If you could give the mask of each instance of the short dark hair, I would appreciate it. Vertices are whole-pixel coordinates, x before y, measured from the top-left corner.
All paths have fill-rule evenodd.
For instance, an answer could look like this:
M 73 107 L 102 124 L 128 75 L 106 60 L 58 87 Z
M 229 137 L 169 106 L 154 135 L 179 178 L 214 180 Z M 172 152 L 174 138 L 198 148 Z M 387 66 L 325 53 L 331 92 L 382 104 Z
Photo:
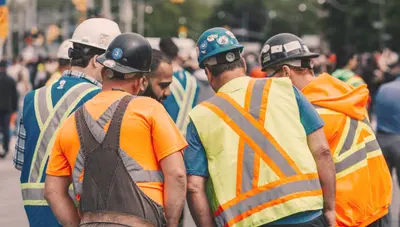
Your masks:
M 144 75 L 147 75 L 152 76 L 158 68 L 162 62 L 163 63 L 172 64 L 171 60 L 162 52 L 158 50 L 154 49 L 153 48 L 152 52 L 151 73 L 147 74 Z
M 172 38 L 168 37 L 164 38 L 161 38 L 160 41 L 159 46 L 161 51 L 165 54 L 171 59 L 172 59 L 178 56 L 179 49 L 177 45 L 173 42 Z
M 99 55 L 104 54 L 105 50 L 85 45 L 76 43 L 73 43 L 73 48 L 70 54 L 71 60 L 71 66 L 75 66 L 83 68 L 87 67 L 90 61 L 95 55 Z
M 353 51 L 349 50 L 342 52 L 337 55 L 337 61 L 336 68 L 342 68 L 346 66 L 351 59 L 355 56 L 357 56 L 357 53 Z
M 238 68 L 245 68 L 245 63 L 243 59 L 241 58 L 229 63 L 220 64 L 216 65 L 206 65 L 205 67 L 209 69 L 213 76 L 217 77 L 218 76 L 227 71 L 231 71 Z
M 59 58 L 58 61 L 59 66 L 69 66 L 71 61 L 70 59 L 63 59 Z

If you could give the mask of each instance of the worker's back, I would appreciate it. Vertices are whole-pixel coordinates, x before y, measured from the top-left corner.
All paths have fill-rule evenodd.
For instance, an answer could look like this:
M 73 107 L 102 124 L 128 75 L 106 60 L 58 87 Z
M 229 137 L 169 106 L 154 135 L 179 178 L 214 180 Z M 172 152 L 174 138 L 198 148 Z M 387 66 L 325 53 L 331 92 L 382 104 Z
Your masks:
M 57 144 L 54 149 L 63 153 L 74 171 L 64 174 L 72 174 L 75 192 L 77 196 L 81 198 L 81 208 L 84 216 L 91 211 L 112 211 L 131 214 L 138 217 L 151 220 L 156 227 L 163 224 L 155 221 L 163 221 L 163 175 L 158 162 L 177 150 L 170 150 L 169 138 L 163 138 L 163 130 L 171 130 L 171 127 L 165 127 L 164 122 L 168 125 L 173 125 L 172 119 L 168 115 L 162 105 L 155 100 L 145 97 L 133 97 L 129 95 L 131 101 L 125 106 L 126 110 L 121 107 L 121 99 L 129 94 L 121 91 L 103 91 L 77 111 L 75 115 L 68 118 L 59 133 L 63 135 L 61 142 L 62 149 L 57 149 Z M 171 137 L 178 136 L 183 148 L 185 144 L 177 128 L 173 127 L 174 132 L 169 131 Z M 57 158 L 46 172 L 53 175 L 61 175 L 58 171 L 51 172 L 53 168 L 57 169 Z M 90 183 L 98 185 L 96 190 L 108 192 L 104 194 L 99 194 L 98 201 L 92 197 L 97 195 Z M 108 181 L 109 172 L 116 173 L 113 181 Z M 119 170 L 115 172 L 114 169 L 121 168 L 125 165 L 126 171 Z M 130 184 L 129 176 L 136 183 Z M 140 190 L 135 190 L 130 193 L 135 187 L 136 184 Z M 133 200 L 141 197 L 141 202 Z M 125 191 L 117 190 L 124 187 Z M 98 160 L 92 163 L 88 160 Z M 107 147 L 103 151 L 98 149 Z M 136 212 L 143 212 L 142 216 Z M 84 166 L 89 169 L 84 171 Z M 82 125 L 78 131 L 78 125 Z M 65 168 L 67 172 L 69 168 Z
M 317 211 L 322 209 L 322 193 L 315 162 L 307 144 L 306 133 L 300 121 L 300 114 L 293 87 L 289 79 L 253 79 L 244 76 L 231 80 L 221 88 L 215 96 L 195 107 L 190 116 L 197 131 L 207 156 L 209 173 L 208 194 L 210 203 L 217 226 L 258 226 L 280 220 L 291 215 L 308 211 Z
M 58 224 L 48 205 L 43 196 L 44 184 L 46 175 L 45 172 L 50 151 L 53 145 L 56 133 L 59 127 L 66 118 L 77 108 L 97 94 L 100 90 L 100 84 L 94 80 L 90 81 L 83 78 L 83 74 L 76 72 L 66 71 L 63 77 L 57 82 L 50 86 L 47 86 L 31 92 L 26 95 L 24 102 L 23 116 L 24 128 L 26 132 L 25 144 L 19 144 L 24 146 L 24 163 L 21 175 L 21 181 L 22 195 L 26 211 L 30 222 L 30 226 L 53 226 Z
M 312 104 L 316 105 L 316 109 L 325 122 L 324 130 L 331 149 L 336 168 L 337 187 L 336 194 L 336 200 L 337 222 L 338 226 L 366 226 L 385 215 L 388 211 L 388 207 L 391 201 L 392 193 L 392 184 L 390 174 L 381 150 L 368 120 L 366 106 L 368 99 L 368 91 L 365 85 L 355 88 L 355 89 L 327 74 L 321 74 L 305 87 L 302 91 Z
M 199 88 L 196 78 L 187 71 L 183 69 L 179 69 L 173 73 L 173 81 L 170 86 L 171 95 L 166 98 L 163 103 L 165 108 L 178 127 L 182 134 L 185 135 L 186 133 L 187 126 L 189 122 L 189 113 L 192 109 L 197 103 Z

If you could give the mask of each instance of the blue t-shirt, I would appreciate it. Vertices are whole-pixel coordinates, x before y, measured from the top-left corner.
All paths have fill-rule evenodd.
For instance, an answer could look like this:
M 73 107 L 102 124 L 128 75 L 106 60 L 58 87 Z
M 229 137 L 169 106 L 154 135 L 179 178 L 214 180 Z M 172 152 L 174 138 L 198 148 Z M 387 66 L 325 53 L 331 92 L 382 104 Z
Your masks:
M 193 175 L 205 177 L 209 177 L 208 168 L 208 163 L 204 148 L 202 144 L 199 136 L 197 130 L 192 121 L 190 121 L 187 130 L 186 139 L 188 143 L 188 147 L 186 149 L 184 154 L 184 158 L 186 169 L 188 175 Z M 308 135 L 323 127 L 324 123 L 323 121 L 312 105 L 307 99 L 297 88 L 293 87 L 297 102 L 300 115 L 300 120 L 302 124 L 307 135 Z M 274 224 L 278 225 L 304 223 L 312 220 L 321 215 L 323 213 L 320 211 L 311 211 L 309 212 L 304 212 L 292 215 L 283 219 L 277 221 L 269 224 Z
M 400 134 L 400 102 L 398 101 L 400 96 L 400 74 L 396 80 L 381 86 L 376 96 L 376 103 L 375 108 L 377 119 L 377 127 L 378 131 L 380 131 L 391 134 Z

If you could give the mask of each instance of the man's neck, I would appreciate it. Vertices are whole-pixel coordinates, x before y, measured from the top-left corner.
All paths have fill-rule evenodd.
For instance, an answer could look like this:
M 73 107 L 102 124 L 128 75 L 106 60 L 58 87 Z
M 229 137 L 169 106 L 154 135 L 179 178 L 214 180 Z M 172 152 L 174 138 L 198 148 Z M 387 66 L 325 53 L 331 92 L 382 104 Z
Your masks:
M 246 76 L 244 68 L 239 68 L 229 71 L 227 71 L 223 73 L 216 78 L 217 80 L 217 90 L 218 90 L 226 84 L 231 81 L 237 78 Z
M 123 81 L 117 81 L 119 80 L 111 81 L 110 80 L 108 81 L 103 83 L 102 89 L 103 91 L 107 91 L 118 90 L 126 92 L 133 95 L 137 93 L 137 92 L 134 91 L 132 85 L 127 83 Z
M 175 72 L 183 69 L 177 60 L 172 60 L 172 65 L 171 63 L 173 70 L 173 72 Z
M 352 71 L 353 69 L 351 66 L 347 65 L 342 69 L 344 69 Z
M 73 66 L 69 69 L 72 71 L 83 73 L 87 78 L 90 78 L 94 80 L 98 80 L 89 74 L 91 73 L 88 71 L 91 71 L 86 68 L 79 67 L 75 66 Z

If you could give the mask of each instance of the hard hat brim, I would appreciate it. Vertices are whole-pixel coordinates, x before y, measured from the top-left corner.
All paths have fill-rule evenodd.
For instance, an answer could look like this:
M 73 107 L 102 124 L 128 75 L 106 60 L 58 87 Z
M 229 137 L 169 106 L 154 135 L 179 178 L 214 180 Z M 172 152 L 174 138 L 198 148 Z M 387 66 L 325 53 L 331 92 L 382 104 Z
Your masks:
M 138 73 L 150 73 L 150 70 L 148 71 L 139 70 L 128 66 L 125 66 L 111 59 L 106 58 L 105 54 L 103 54 L 98 57 L 97 58 L 97 62 L 106 67 L 112 70 L 123 74 Z M 116 64 L 113 65 L 113 66 L 105 64 L 106 61 L 111 61 Z
M 92 47 L 100 49 L 105 51 L 107 48 L 108 47 L 102 47 L 98 45 L 95 45 L 91 43 L 84 42 L 77 40 L 71 39 L 69 40 L 73 43 L 76 43 Z
M 285 58 L 280 59 L 280 60 L 269 63 L 263 66 L 262 71 L 264 71 L 265 72 L 267 68 L 272 67 L 270 66 L 278 65 L 283 62 L 290 60 L 301 59 L 305 59 L 310 58 L 308 59 L 316 58 L 320 56 L 320 54 L 311 52 L 307 53 L 301 53 L 297 55 L 295 55 Z
M 231 45 L 228 47 L 217 49 L 205 55 L 199 63 L 200 68 L 203 68 L 204 70 L 204 62 L 205 60 L 218 54 L 219 54 L 233 50 L 238 49 L 240 49 L 240 53 L 241 51 L 242 53 L 244 46 L 240 44 L 234 44 L 236 45 Z

